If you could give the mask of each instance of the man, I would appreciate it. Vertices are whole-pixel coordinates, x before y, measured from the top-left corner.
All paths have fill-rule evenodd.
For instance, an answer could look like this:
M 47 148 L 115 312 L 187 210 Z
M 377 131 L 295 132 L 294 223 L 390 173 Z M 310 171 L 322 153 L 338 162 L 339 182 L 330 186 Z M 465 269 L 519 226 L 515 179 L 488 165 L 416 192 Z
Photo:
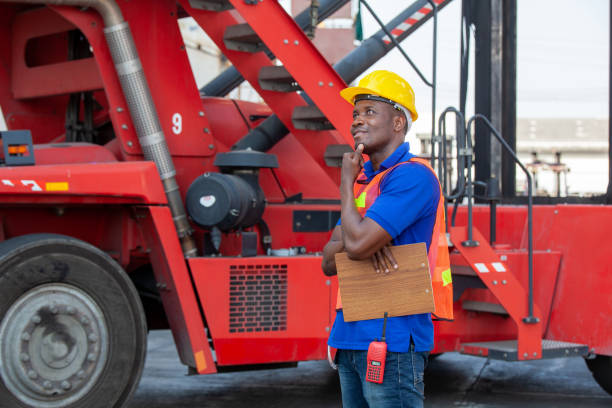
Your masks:
M 386 246 L 425 242 L 429 251 L 430 264 L 436 265 L 442 210 L 440 185 L 432 169 L 409 152 L 409 144 L 404 142 L 407 131 L 418 116 L 414 104 L 414 93 L 409 84 L 398 75 L 388 71 L 374 71 L 360 81 L 359 86 L 341 90 L 341 96 L 354 105 L 352 131 L 356 152 L 344 154 L 342 163 L 340 193 L 341 197 L 341 218 L 323 252 L 323 270 L 326 275 L 336 275 L 334 255 L 345 250 L 350 259 L 372 259 L 373 273 L 393 273 L 399 267 Z M 344 408 L 365 407 L 422 407 L 424 396 L 423 375 L 429 352 L 433 347 L 433 326 L 430 313 L 388 318 L 386 330 L 387 353 L 383 384 L 365 381 L 367 349 L 370 343 L 382 335 L 383 318 L 345 323 L 340 304 L 328 344 L 338 350 L 337 357 Z M 450 271 L 446 271 L 447 279 L 439 285 L 434 282 L 434 297 L 437 288 L 450 286 Z M 369 155 L 369 162 L 363 163 L 362 152 Z M 452 315 L 452 293 L 450 302 Z

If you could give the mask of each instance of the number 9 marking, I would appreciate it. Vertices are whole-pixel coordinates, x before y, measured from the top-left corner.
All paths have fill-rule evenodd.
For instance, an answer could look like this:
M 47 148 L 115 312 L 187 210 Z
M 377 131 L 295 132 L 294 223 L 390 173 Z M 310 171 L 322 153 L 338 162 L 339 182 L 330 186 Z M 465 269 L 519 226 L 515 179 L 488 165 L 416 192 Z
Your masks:
M 172 123 L 173 125 L 172 130 L 174 134 L 179 135 L 182 131 L 182 117 L 180 113 L 175 113 L 172 117 Z

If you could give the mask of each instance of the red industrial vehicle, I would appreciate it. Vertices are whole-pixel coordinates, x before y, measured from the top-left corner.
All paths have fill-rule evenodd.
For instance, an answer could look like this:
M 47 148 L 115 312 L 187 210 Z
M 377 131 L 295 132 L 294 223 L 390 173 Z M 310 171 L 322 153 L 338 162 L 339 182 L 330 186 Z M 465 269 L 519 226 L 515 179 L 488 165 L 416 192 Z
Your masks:
M 3 149 L 0 187 L 0 405 L 31 407 L 124 407 L 138 384 L 145 360 L 147 329 L 170 328 L 181 360 L 192 374 L 287 366 L 327 357 L 326 340 L 333 320 L 337 282 L 322 274 L 320 253 L 339 216 L 339 160 L 351 145 L 351 108 L 337 92 L 443 8 L 451 0 L 418 0 L 332 68 L 305 34 L 348 0 L 321 0 L 293 20 L 275 0 L 0 0 L 0 102 L 9 131 L 0 132 Z M 446 197 L 455 207 L 449 206 L 449 241 L 456 301 L 454 322 L 435 322 L 436 353 L 455 351 L 508 360 L 528 360 L 569 355 L 586 357 L 597 381 L 612 393 L 611 280 L 607 254 L 612 208 L 600 204 L 498 205 L 494 187 L 488 188 L 489 205 L 473 205 L 472 150 L 470 132 L 459 132 L 458 187 Z M 176 19 L 191 15 L 234 66 L 198 91 Z M 222 98 L 244 78 L 264 99 L 266 105 Z M 445 154 L 433 156 L 444 173 Z M 444 133 L 434 140 L 444 144 Z

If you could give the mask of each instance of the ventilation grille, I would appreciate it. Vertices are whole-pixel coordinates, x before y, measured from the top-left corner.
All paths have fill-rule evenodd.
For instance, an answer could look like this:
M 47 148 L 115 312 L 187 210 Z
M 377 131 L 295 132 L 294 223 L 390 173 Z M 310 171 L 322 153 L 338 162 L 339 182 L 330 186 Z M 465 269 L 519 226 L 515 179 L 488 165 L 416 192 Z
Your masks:
M 230 295 L 229 299 L 230 305 L 229 323 L 230 333 L 279 331 L 286 330 L 287 314 L 287 265 L 230 265 Z

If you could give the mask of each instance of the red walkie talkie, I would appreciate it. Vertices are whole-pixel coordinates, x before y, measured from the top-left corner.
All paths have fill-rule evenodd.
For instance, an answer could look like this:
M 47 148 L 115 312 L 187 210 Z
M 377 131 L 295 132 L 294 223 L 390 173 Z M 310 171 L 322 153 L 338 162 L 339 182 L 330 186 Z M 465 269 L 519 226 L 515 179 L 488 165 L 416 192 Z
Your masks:
M 387 347 L 385 340 L 385 334 L 387 319 L 387 314 L 385 311 L 381 341 L 376 340 L 370 343 L 367 356 L 367 362 L 366 381 L 377 383 L 382 383 L 383 381 Z

